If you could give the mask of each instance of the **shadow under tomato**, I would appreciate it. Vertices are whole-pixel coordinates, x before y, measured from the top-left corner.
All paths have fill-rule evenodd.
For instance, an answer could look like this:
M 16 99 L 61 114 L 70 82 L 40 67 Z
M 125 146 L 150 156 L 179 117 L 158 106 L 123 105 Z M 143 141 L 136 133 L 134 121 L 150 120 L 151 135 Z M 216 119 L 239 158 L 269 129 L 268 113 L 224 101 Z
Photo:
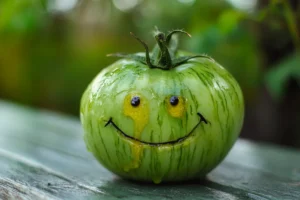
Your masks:
M 99 189 L 107 194 L 116 198 L 123 198 L 127 199 L 136 198 L 143 198 L 147 199 L 155 197 L 161 199 L 196 199 L 200 198 L 217 199 L 240 199 L 238 198 L 246 199 L 250 198 L 248 192 L 243 190 L 239 189 L 213 182 L 207 178 L 196 180 L 185 181 L 177 182 L 165 182 L 160 184 L 156 184 L 149 182 L 142 182 L 127 180 L 120 178 L 116 177 L 116 178 L 98 187 Z

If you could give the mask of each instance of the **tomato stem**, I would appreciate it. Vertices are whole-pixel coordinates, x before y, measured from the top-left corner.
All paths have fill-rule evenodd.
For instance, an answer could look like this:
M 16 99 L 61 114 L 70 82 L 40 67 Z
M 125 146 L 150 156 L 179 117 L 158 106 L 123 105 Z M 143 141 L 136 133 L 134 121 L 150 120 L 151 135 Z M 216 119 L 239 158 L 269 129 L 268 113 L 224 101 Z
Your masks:
M 155 34 L 155 38 L 160 49 L 160 54 L 158 62 L 159 65 L 163 67 L 168 69 L 172 68 L 172 61 L 167 45 L 166 38 L 164 33 L 159 32 L 156 36 Z
M 150 53 L 148 46 L 146 43 L 131 32 L 130 33 L 136 40 L 142 44 L 145 49 L 145 57 L 137 54 L 122 54 L 124 53 L 109 54 L 106 56 L 113 56 L 120 57 L 137 61 L 147 65 L 151 68 L 156 68 L 164 70 L 169 70 L 187 62 L 191 59 L 195 58 L 200 57 L 211 59 L 211 58 L 205 55 L 199 55 L 189 56 L 177 57 L 176 55 L 178 43 L 177 38 L 171 37 L 177 33 L 181 33 L 185 34 L 190 37 L 192 36 L 190 34 L 182 30 L 174 30 L 170 32 L 166 35 L 162 32 L 161 32 L 156 28 L 154 37 L 155 37 L 157 44 L 154 48 L 151 54 Z

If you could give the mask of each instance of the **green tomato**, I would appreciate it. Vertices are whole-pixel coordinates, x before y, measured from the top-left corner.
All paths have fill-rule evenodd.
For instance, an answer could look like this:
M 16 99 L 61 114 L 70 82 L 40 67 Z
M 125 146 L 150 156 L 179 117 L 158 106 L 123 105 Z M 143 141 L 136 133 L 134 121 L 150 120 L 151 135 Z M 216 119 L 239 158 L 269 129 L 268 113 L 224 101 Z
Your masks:
M 84 137 L 88 149 L 107 169 L 124 178 L 143 181 L 152 181 L 157 184 L 163 181 L 179 181 L 200 178 L 204 176 L 214 168 L 224 158 L 235 142 L 240 132 L 243 123 L 244 113 L 244 104 L 241 90 L 235 79 L 220 65 L 208 56 L 189 56 L 189 54 L 177 51 L 175 38 L 171 39 L 173 34 L 181 31 L 173 31 L 167 36 L 159 32 L 155 37 L 158 44 L 150 55 L 145 43 L 138 39 L 146 47 L 146 57 L 141 54 L 130 55 L 116 54 L 116 56 L 125 57 L 100 72 L 87 88 L 81 100 L 81 121 L 85 132 Z

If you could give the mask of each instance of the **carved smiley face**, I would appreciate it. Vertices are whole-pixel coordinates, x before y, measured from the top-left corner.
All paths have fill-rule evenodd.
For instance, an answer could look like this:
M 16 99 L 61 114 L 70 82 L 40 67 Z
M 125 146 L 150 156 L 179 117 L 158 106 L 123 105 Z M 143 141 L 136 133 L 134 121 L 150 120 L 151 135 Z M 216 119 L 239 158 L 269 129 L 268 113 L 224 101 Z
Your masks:
M 171 134 L 169 140 L 162 141 L 153 141 L 153 137 L 149 136 L 150 140 L 144 139 L 146 140 L 141 140 L 141 135 L 145 127 L 149 122 L 149 104 L 146 99 L 141 98 L 140 95 L 134 94 L 127 95 L 124 101 L 124 115 L 130 117 L 134 122 L 134 133 L 132 134 L 125 133 L 117 124 L 113 122 L 113 118 L 112 116 L 104 126 L 112 125 L 117 131 L 121 137 L 124 137 L 129 140 L 135 141 L 144 145 L 158 146 L 167 145 L 174 145 L 183 142 L 190 137 L 192 137 L 194 131 L 200 124 L 202 122 L 206 124 L 208 123 L 204 116 L 199 112 L 197 112 L 195 117 L 199 117 L 199 119 L 195 126 L 191 128 L 191 130 L 185 134 L 176 138 Z M 185 102 L 186 101 L 184 98 L 173 95 L 174 96 L 166 97 L 162 103 L 165 108 L 167 113 L 169 113 L 170 117 L 177 118 L 182 120 L 183 117 L 186 111 Z M 153 134 L 154 131 L 149 131 Z M 162 140 L 162 137 L 158 138 Z M 159 126 L 158 122 L 156 125 Z

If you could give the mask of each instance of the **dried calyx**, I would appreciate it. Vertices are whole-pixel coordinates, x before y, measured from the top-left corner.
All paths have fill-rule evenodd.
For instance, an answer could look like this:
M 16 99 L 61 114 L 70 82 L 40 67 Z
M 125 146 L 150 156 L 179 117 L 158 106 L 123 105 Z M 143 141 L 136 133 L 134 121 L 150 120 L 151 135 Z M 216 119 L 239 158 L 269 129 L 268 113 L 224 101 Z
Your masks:
M 178 42 L 177 37 L 172 37 L 177 33 L 185 34 L 190 37 L 192 36 L 190 34 L 182 30 L 174 30 L 168 33 L 167 35 L 160 31 L 156 30 L 154 36 L 157 43 L 151 53 L 150 52 L 147 44 L 131 32 L 130 34 L 145 47 L 145 56 L 134 54 L 127 54 L 119 53 L 106 55 L 109 56 L 113 56 L 125 58 L 132 59 L 147 65 L 151 68 L 157 68 L 165 70 L 168 70 L 185 63 L 189 60 L 193 58 L 202 57 L 209 58 L 208 56 L 202 55 L 176 57 L 177 48 L 178 46 Z

